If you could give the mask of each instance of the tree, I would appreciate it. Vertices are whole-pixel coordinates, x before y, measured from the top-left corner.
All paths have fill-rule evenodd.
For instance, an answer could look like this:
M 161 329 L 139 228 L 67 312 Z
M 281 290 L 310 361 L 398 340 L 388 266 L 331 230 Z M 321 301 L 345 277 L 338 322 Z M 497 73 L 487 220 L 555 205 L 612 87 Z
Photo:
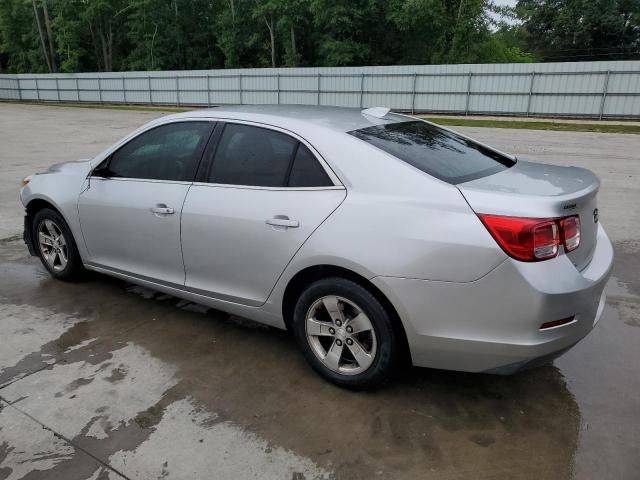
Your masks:
M 535 60 L 631 58 L 640 57 L 640 0 L 520 0 L 515 8 L 495 6 L 492 0 L 1 0 L 0 5 L 0 70 L 4 72 L 50 72 L 190 69 L 277 66 L 337 66 L 450 63 L 523 62 Z
M 9 73 L 24 72 L 39 72 L 52 71 L 47 66 L 40 42 L 31 3 L 23 0 L 2 0 L 0 4 L 0 58 L 4 63 L 4 70 Z
M 226 0 L 218 11 L 216 23 L 217 37 L 218 41 L 217 44 L 224 57 L 224 66 L 227 68 L 235 68 L 251 65 L 251 51 L 257 42 L 257 38 L 255 33 L 256 29 L 262 30 L 261 26 L 255 26 L 255 19 L 252 18 L 251 11 L 255 5 L 253 0 Z
M 252 13 L 252 17 L 264 23 L 269 33 L 269 38 L 271 66 L 275 68 L 276 66 L 276 23 L 283 10 L 283 1 L 279 0 L 255 0 L 255 4 Z
M 41 44 L 43 56 L 46 62 L 49 72 L 52 73 L 56 72 L 55 58 L 52 46 L 51 45 L 51 34 L 48 38 L 49 42 L 49 51 L 47 48 L 47 43 L 40 18 L 40 12 L 36 2 L 36 0 L 32 0 L 32 3 L 34 16 L 37 26 L 39 37 Z M 47 30 L 50 32 L 50 27 L 48 26 Z M 47 21 L 47 26 L 49 23 Z
M 311 12 L 313 16 L 315 25 L 319 32 L 318 51 L 321 64 L 329 66 L 339 66 L 361 64 L 367 63 L 371 50 L 364 38 L 365 34 L 365 27 L 369 19 L 374 2 L 373 0 L 311 0 Z
M 284 66 L 295 67 L 301 65 L 303 59 L 301 51 L 299 47 L 298 32 L 304 29 L 309 32 L 311 14 L 309 9 L 310 5 L 310 0 L 283 0 L 282 7 L 281 17 L 278 23 L 278 28 L 282 33 L 282 38 L 288 38 L 288 41 L 283 41 L 285 50 L 284 61 Z
M 519 0 L 516 11 L 528 34 L 528 46 L 543 60 L 600 60 L 628 58 L 633 55 L 637 56 L 640 48 L 640 3 L 636 0 Z

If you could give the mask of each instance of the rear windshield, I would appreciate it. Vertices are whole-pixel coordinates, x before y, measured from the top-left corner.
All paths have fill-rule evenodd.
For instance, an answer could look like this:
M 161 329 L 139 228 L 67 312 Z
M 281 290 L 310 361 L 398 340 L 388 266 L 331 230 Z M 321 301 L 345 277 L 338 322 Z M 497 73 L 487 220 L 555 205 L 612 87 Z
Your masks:
M 409 121 L 375 126 L 352 131 L 348 133 L 408 163 L 424 172 L 448 183 L 455 184 L 466 182 L 502 171 L 514 165 L 515 161 L 509 158 L 459 135 L 422 121 Z

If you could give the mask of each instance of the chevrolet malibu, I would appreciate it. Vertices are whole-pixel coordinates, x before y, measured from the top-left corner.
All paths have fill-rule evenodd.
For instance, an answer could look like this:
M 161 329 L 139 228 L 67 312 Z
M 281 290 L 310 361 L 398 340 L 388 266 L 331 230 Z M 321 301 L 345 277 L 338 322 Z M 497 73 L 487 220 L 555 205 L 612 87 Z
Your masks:
M 24 237 L 31 254 L 39 256 L 45 268 L 58 280 L 77 280 L 87 268 L 279 328 L 290 329 L 309 364 L 326 379 L 348 389 L 372 388 L 384 382 L 406 359 L 418 366 L 474 372 L 509 373 L 550 361 L 587 336 L 601 316 L 605 302 L 604 288 L 613 264 L 612 246 L 598 219 L 597 196 L 600 181 L 588 170 L 523 161 L 447 129 L 379 107 L 363 110 L 326 107 L 284 106 L 246 106 L 205 110 L 166 116 L 147 124 L 92 159 L 60 164 L 23 180 L 21 200 L 26 209 Z

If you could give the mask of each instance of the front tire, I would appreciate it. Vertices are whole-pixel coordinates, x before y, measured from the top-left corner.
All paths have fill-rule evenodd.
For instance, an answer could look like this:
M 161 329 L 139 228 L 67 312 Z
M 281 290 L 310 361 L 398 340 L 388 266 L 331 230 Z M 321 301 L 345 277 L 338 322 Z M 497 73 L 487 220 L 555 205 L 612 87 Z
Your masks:
M 301 294 L 296 304 L 293 317 L 293 331 L 306 359 L 319 374 L 336 385 L 353 390 L 371 389 L 379 386 L 390 378 L 394 370 L 398 355 L 397 337 L 390 316 L 384 307 L 372 293 L 361 285 L 345 278 L 334 277 L 319 280 L 309 285 Z
M 82 263 L 75 241 L 67 224 L 60 214 L 54 210 L 47 208 L 40 210 L 35 214 L 32 225 L 33 243 L 40 259 L 44 266 L 54 278 L 65 281 L 76 281 L 82 278 L 84 271 Z

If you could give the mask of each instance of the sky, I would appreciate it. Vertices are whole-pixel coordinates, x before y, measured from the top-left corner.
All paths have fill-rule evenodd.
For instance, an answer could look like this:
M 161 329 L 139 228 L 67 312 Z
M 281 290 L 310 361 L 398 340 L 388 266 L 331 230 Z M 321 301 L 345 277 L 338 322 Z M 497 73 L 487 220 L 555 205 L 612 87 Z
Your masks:
M 498 6 L 506 6 L 513 7 L 517 4 L 517 0 L 493 0 L 493 3 Z M 497 14 L 490 13 L 491 17 L 493 17 L 495 21 L 503 20 L 507 21 L 509 23 L 515 23 L 505 18 L 500 15 L 495 15 Z

